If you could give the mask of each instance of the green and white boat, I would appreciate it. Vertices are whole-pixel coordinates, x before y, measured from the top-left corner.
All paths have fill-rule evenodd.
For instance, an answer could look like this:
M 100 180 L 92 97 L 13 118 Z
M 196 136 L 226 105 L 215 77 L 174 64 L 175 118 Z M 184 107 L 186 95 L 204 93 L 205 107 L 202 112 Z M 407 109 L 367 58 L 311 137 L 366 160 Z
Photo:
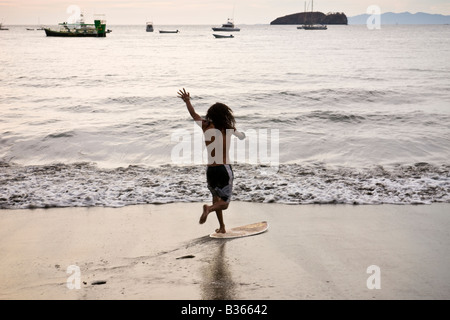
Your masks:
M 80 19 L 76 23 L 70 24 L 66 22 L 59 24 L 61 29 L 57 30 L 53 30 L 49 28 L 44 28 L 45 32 L 47 36 L 60 37 L 106 37 L 106 33 L 108 33 L 106 27 L 106 21 L 102 20 L 95 20 L 93 24 L 86 24 L 84 21 L 83 15 L 81 13 Z

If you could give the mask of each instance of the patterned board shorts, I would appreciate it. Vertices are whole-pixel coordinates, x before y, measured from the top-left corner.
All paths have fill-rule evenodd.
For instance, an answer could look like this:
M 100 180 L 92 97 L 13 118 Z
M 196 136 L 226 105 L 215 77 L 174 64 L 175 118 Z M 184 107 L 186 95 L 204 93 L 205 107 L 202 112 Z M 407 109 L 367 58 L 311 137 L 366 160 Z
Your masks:
M 224 201 L 228 203 L 231 201 L 234 176 L 231 165 L 221 165 L 219 166 L 207 167 L 207 178 L 208 188 L 213 196 L 221 198 Z

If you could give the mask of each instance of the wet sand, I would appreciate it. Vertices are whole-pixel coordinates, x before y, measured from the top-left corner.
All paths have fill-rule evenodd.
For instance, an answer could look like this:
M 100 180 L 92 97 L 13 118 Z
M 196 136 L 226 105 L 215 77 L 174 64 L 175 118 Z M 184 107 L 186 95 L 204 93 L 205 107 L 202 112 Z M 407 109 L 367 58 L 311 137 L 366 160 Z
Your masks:
M 79 208 L 20 210 L 0 210 L 0 299 L 145 299 L 168 300 L 233 299 L 242 300 L 363 299 L 450 299 L 450 207 L 447 203 L 424 206 L 403 206 L 383 205 L 375 206 L 315 205 L 294 206 L 233 202 L 225 215 L 225 222 L 228 228 L 261 221 L 269 221 L 269 232 L 249 238 L 230 240 L 211 239 L 207 236 L 217 228 L 217 221 L 213 212 L 204 226 L 197 224 L 203 208 L 201 203 L 134 206 L 116 209 L 108 208 Z M 378 266 L 380 272 L 366 273 L 369 266 Z M 380 284 L 381 289 L 368 289 L 368 277 L 370 284 Z

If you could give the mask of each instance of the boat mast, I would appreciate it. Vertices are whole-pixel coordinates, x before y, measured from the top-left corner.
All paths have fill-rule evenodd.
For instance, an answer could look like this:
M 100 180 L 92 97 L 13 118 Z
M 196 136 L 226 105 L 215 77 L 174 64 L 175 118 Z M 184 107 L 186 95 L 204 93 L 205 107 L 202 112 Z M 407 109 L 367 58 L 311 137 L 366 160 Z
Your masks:
M 307 16 L 306 9 L 306 5 L 307 5 L 305 0 L 304 5 L 304 25 L 306 25 L 306 14 Z
M 305 15 L 303 17 L 303 21 L 304 19 L 303 24 L 306 25 L 307 19 L 306 19 L 308 15 L 308 13 L 306 11 L 306 0 L 305 3 Z

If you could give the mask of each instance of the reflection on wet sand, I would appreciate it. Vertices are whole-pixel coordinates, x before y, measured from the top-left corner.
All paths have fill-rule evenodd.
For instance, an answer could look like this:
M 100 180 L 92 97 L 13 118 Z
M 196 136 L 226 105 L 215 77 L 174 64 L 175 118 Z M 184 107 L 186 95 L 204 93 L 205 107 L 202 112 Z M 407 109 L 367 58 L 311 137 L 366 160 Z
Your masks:
M 232 300 L 236 298 L 236 286 L 232 278 L 232 274 L 229 268 L 225 254 L 226 241 L 219 243 L 218 244 L 216 255 L 211 258 L 209 265 L 205 266 L 202 271 L 203 281 L 201 287 L 201 291 L 202 299 L 209 300 Z

